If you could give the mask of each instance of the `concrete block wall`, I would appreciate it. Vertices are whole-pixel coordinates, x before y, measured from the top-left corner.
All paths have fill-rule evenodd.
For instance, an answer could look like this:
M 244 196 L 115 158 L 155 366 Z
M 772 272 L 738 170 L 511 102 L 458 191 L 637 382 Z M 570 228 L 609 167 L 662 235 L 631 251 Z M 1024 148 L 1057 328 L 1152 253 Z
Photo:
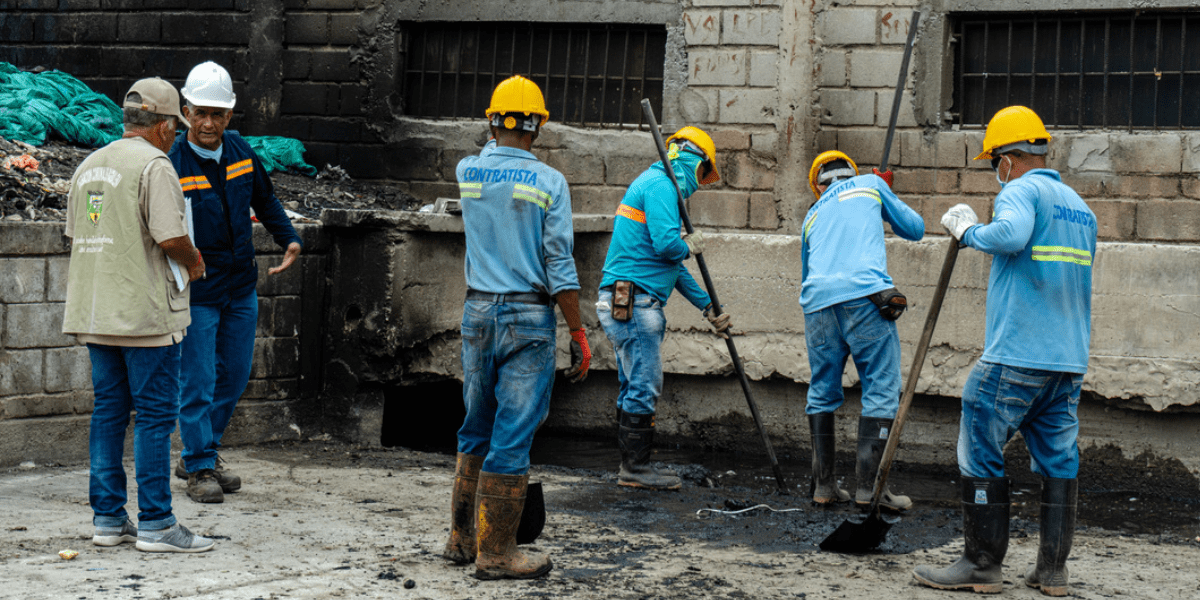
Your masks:
M 54 461 L 86 459 L 88 422 L 93 403 L 90 359 L 86 347 L 77 343 L 75 338 L 61 333 L 70 251 L 69 240 L 62 235 L 62 223 L 0 222 L 0 465 L 15 464 L 23 460 Z M 265 272 L 281 261 L 282 253 L 262 227 L 256 227 L 255 243 L 260 265 L 259 320 L 251 380 L 237 411 L 227 439 L 232 443 L 258 441 L 295 435 L 291 427 L 320 392 L 328 242 L 321 227 L 300 225 L 298 230 L 305 244 L 305 252 L 291 269 L 273 277 Z

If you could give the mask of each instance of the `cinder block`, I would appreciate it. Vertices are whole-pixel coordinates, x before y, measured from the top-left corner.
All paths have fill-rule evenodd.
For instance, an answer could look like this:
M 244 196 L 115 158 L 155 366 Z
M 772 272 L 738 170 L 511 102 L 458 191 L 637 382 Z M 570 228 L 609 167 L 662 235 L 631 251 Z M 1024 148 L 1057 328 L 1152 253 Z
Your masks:
M 13 303 L 30 303 L 41 302 L 45 299 L 46 277 L 46 261 L 42 258 L 0 258 L 0 303 L 8 304 Z
M 649 167 L 654 161 L 639 157 L 617 156 L 606 156 L 603 158 L 604 166 L 605 183 L 612 185 L 628 186 L 632 181 Z
M 767 5 L 779 5 L 781 0 L 692 0 L 691 5 L 698 7 L 710 7 L 714 6 L 727 7 L 735 6 L 738 7 L 745 7 Z
M 256 257 L 259 271 L 257 289 L 259 296 L 299 295 L 302 288 L 303 278 L 303 271 L 295 264 L 283 272 L 272 275 L 268 274 L 269 269 L 279 266 L 282 261 L 283 254 L 272 254 Z M 261 228 L 261 224 L 255 225 L 256 229 Z
M 718 90 L 719 123 L 762 124 L 773 124 L 776 119 L 776 109 L 778 105 L 778 89 L 748 89 Z
M 847 73 L 848 63 L 846 50 L 827 49 L 818 57 L 818 68 L 819 72 L 818 83 L 819 87 L 844 87 L 847 83 Z
M 888 126 L 891 116 L 892 105 L 895 100 L 894 86 L 891 90 L 877 90 L 878 97 L 877 102 L 878 109 L 876 119 L 876 125 L 884 128 Z M 897 117 L 897 128 L 910 128 L 917 127 L 914 111 L 913 99 L 910 91 L 906 90 L 902 94 L 900 101 L 900 107 Z
M 322 115 L 331 113 L 331 107 L 336 107 L 339 101 L 339 91 L 336 85 L 324 83 L 292 82 L 283 84 L 281 104 L 281 112 L 288 115 L 304 114 L 309 115 Z
M 1195 173 L 1200 172 L 1200 133 L 1187 133 L 1182 135 L 1183 153 L 1182 171 L 1186 173 Z
M 888 2 L 888 7 L 883 9 L 879 19 L 880 27 L 880 44 L 906 44 L 911 22 L 911 12 L 907 10 L 895 10 L 900 6 L 907 4 L 913 7 L 917 4 L 916 0 L 910 0 L 906 2 Z M 924 18 L 928 18 L 927 14 Z
M 818 14 L 817 19 L 816 30 L 824 45 L 875 44 L 877 39 L 878 11 L 872 8 L 853 8 L 831 7 Z
M 960 188 L 963 194 L 998 194 L 1001 189 L 995 179 L 995 175 L 992 171 L 966 170 L 961 172 L 960 177 Z
M 756 152 L 775 154 L 777 149 L 778 139 L 778 134 L 773 131 L 768 132 L 760 132 L 751 134 L 751 149 Z
M 251 33 L 251 22 L 248 14 L 225 14 L 223 15 L 206 15 L 205 20 L 205 41 L 209 44 L 248 44 Z
M 294 377 L 298 375 L 299 357 L 299 347 L 298 340 L 293 338 L 267 338 L 256 340 L 252 370 L 252 376 L 257 378 Z
M 1120 177 L 1110 173 L 1083 173 L 1079 174 L 1065 173 L 1060 173 L 1063 182 L 1074 190 L 1083 198 L 1096 197 L 1106 197 L 1110 195 L 1108 188 Z
M 821 123 L 833 125 L 871 125 L 875 123 L 876 113 L 876 92 L 869 90 L 822 90 L 818 100 L 821 112 Z
M 953 194 L 958 192 L 958 171 L 946 169 L 905 169 L 894 173 L 894 185 L 893 190 L 904 199 L 906 194 Z M 860 165 L 860 170 L 864 173 L 871 173 L 869 165 Z
M 717 108 L 718 102 L 718 91 L 714 89 L 695 89 L 689 88 L 682 91 L 677 97 L 679 113 L 686 123 L 713 123 L 718 112 Z
M 557 150 L 543 153 L 534 152 L 548 165 L 560 171 L 570 185 L 593 184 L 604 184 L 604 159 L 599 156 L 588 154 L 583 154 L 566 150 Z
M 1138 240 L 1157 241 L 1188 242 L 1200 240 L 1200 202 L 1188 200 L 1179 201 L 1163 200 L 1150 200 L 1137 203 L 1136 214 L 1136 232 Z
M 301 328 L 302 301 L 300 296 L 279 296 L 274 299 L 272 310 L 273 316 L 272 335 L 278 337 L 299 337 Z
M 692 195 L 688 200 L 688 212 L 695 226 L 732 228 L 745 227 L 747 223 L 750 193 L 746 192 L 717 190 L 701 190 Z
M 850 85 L 854 87 L 890 87 L 894 89 L 897 79 L 903 55 L 902 49 L 875 49 L 855 49 L 849 53 L 850 69 Z
M 274 312 L 273 308 L 275 304 L 276 296 L 269 296 L 259 295 L 257 299 L 258 311 L 255 333 L 255 338 L 272 337 L 274 329 Z
M 774 194 L 767 192 L 752 192 L 749 201 L 749 227 L 755 229 L 773 230 L 778 229 L 780 222 Z
M 309 48 L 302 48 L 298 49 L 290 48 L 283 49 L 283 62 L 282 75 L 284 80 L 291 80 L 308 79 L 311 71 L 311 57 L 313 50 Z
M 83 346 L 73 346 L 73 347 L 50 349 L 45 352 L 45 387 L 47 392 L 90 391 L 92 386 L 90 357 L 87 348 Z
M 777 46 L 779 41 L 781 19 L 778 9 L 735 9 L 722 11 L 722 44 L 759 45 Z
M 440 197 L 449 198 L 459 198 L 459 190 L 456 182 L 418 181 L 413 181 L 408 189 L 408 193 L 426 203 L 431 203 Z
M 331 49 L 315 49 L 311 55 L 311 69 L 310 78 L 315 81 L 356 81 L 359 76 L 359 68 L 350 61 L 350 53 L 343 48 Z
M 8 43 L 29 42 L 34 41 L 37 19 L 34 15 L 8 14 L 0 15 L 0 34 Z
M 731 187 L 743 189 L 769 190 L 774 188 L 775 182 L 775 161 L 747 152 L 729 153 L 724 159 L 720 161 L 722 169 L 722 178 Z
M 625 192 L 625 188 L 613 187 L 585 186 L 571 188 L 572 213 L 577 215 L 584 214 L 592 214 L 613 215 Z
M 1137 207 L 1137 203 L 1132 201 L 1112 200 L 1092 200 L 1087 203 L 1095 215 L 1098 228 L 1098 237 L 1103 240 L 1124 241 L 1133 239 Z
M 74 338 L 62 333 L 64 304 L 60 303 L 33 303 L 31 304 L 12 304 L 8 306 L 5 339 L 5 345 L 9 348 L 39 348 L 68 346 L 74 344 Z
M 330 43 L 334 45 L 342 45 L 344 46 L 355 45 L 359 43 L 359 34 L 357 25 L 359 16 L 358 13 L 342 13 L 330 15 Z
M 689 85 L 698 86 L 742 86 L 746 84 L 748 78 L 746 53 L 740 50 L 698 48 L 689 52 Z
M 1121 175 L 1106 181 L 1105 188 L 1106 195 L 1130 198 L 1172 198 L 1180 195 L 1180 177 L 1162 176 L 1151 176 Z M 1139 210 L 1139 220 L 1141 215 Z
M 749 85 L 753 87 L 775 87 L 778 81 L 779 50 L 751 50 L 750 55 L 750 68 Z
M 903 157 L 903 165 L 907 167 L 927 167 L 960 168 L 966 166 L 966 140 L 963 134 L 956 132 L 941 132 L 933 134 L 933 140 L 927 139 L 921 131 L 902 131 L 896 133 L 900 140 Z
M 6 366 L 0 370 L 0 397 L 13 395 L 43 393 L 43 351 L 38 349 L 13 351 L 9 350 L 0 350 L 0 363 Z
M 1109 135 L 1109 151 L 1114 171 L 1121 173 L 1178 173 L 1181 169 L 1183 153 L 1183 145 L 1179 135 L 1175 133 L 1149 134 L 1134 134 L 1114 133 Z
M 837 149 L 849 155 L 858 165 L 862 172 L 870 172 L 871 166 L 878 166 L 882 158 L 883 145 L 886 140 L 886 130 L 875 128 L 869 129 L 844 129 L 839 131 Z M 894 135 L 888 159 L 889 166 L 902 164 L 899 139 Z
M 329 16 L 325 13 L 287 12 L 285 27 L 285 44 L 300 44 L 323 45 L 329 43 Z
M 742 150 L 750 149 L 750 134 L 742 130 L 732 129 L 720 129 L 709 132 L 717 149 L 718 154 L 731 151 Z
M 814 139 L 813 153 L 811 158 L 815 158 L 817 154 L 826 150 L 831 149 L 839 148 L 840 133 L 839 129 L 822 129 L 818 131 Z M 807 166 L 801 164 L 801 167 L 807 170 Z
M 1182 192 L 1185 197 L 1196 199 L 1200 199 L 1200 179 L 1189 177 L 1183 179 L 1182 184 Z
M 1066 155 L 1064 170 L 1077 171 L 1089 171 L 1112 172 L 1113 168 L 1108 134 L 1071 134 L 1057 137 L 1050 142 L 1052 155 L 1063 154 Z M 1062 166 L 1060 159 L 1048 161 L 1048 166 Z M 1052 160 L 1058 156 L 1051 156 Z
M 46 300 L 53 302 L 64 302 L 66 298 L 67 279 L 69 264 L 69 258 L 65 256 L 59 257 L 51 257 L 47 258 L 47 275 Z
M 118 19 L 117 34 L 117 41 L 125 43 L 150 43 L 159 41 L 162 28 L 161 16 L 157 13 L 149 12 L 121 14 Z
M 344 83 L 339 86 L 340 110 L 338 114 L 345 116 L 364 116 L 364 101 L 368 99 L 369 93 L 367 86 L 358 84 Z M 362 141 L 383 141 L 379 137 L 364 129 L 364 133 L 370 136 Z
M 720 40 L 720 10 L 690 10 L 685 12 L 683 16 L 685 43 L 689 46 L 716 45 Z

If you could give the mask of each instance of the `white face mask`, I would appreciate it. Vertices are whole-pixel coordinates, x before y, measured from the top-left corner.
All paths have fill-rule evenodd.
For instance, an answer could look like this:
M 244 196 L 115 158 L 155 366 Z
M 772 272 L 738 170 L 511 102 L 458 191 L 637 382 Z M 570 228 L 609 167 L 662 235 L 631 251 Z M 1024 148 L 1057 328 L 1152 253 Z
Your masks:
M 1007 181 L 1002 180 L 999 174 L 1000 167 L 1004 159 L 1008 159 L 1009 165 L 1009 181 L 1011 181 L 1011 173 L 1013 164 L 1010 156 L 1006 155 L 1002 155 L 1001 159 L 1001 163 L 997 163 L 997 167 L 995 170 L 995 176 L 997 181 L 1002 188 L 1006 185 Z

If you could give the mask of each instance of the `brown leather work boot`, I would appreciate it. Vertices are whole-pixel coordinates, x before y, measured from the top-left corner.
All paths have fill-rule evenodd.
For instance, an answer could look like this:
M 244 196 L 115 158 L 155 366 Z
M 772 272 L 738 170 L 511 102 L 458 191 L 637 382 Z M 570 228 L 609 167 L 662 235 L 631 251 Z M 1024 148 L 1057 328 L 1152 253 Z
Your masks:
M 457 564 L 466 564 L 476 561 L 476 495 L 480 470 L 485 458 L 458 452 L 456 470 L 451 503 L 452 520 L 450 536 L 443 553 L 443 557 Z
M 477 499 L 479 504 L 477 528 L 477 552 L 475 577 L 482 580 L 509 579 L 530 579 L 546 575 L 552 568 L 552 561 L 547 557 L 539 554 L 523 552 L 517 548 L 516 534 L 524 506 L 528 475 L 508 475 L 480 472 Z
M 216 472 L 212 469 L 202 469 L 195 473 L 189 473 L 186 491 L 188 496 L 194 501 L 202 503 L 223 503 L 223 491 L 218 483 Z

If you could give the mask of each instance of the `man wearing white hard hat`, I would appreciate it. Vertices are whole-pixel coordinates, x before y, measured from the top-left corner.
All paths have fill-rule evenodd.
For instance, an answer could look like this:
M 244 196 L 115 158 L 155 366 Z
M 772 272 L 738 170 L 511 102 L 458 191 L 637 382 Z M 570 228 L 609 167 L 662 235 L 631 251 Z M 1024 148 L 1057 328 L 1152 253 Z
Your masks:
M 224 68 L 210 61 L 193 67 L 181 92 L 186 100 L 183 112 L 193 126 L 176 138 L 169 155 L 191 208 L 196 246 L 202 251 L 208 266 L 207 277 L 192 284 L 192 322 L 182 347 L 181 390 L 179 424 L 184 449 L 174 475 L 187 480 L 187 494 L 195 501 L 209 503 L 223 502 L 224 494 L 241 489 L 241 479 L 226 468 L 218 453 L 221 441 L 239 399 L 248 383 L 253 355 L 258 308 L 256 286 L 259 274 L 253 245 L 251 211 L 286 252 L 282 263 L 267 272 L 276 275 L 294 265 L 303 245 L 273 190 L 273 186 L 258 156 L 236 131 L 227 130 L 236 100 L 231 77 Z

